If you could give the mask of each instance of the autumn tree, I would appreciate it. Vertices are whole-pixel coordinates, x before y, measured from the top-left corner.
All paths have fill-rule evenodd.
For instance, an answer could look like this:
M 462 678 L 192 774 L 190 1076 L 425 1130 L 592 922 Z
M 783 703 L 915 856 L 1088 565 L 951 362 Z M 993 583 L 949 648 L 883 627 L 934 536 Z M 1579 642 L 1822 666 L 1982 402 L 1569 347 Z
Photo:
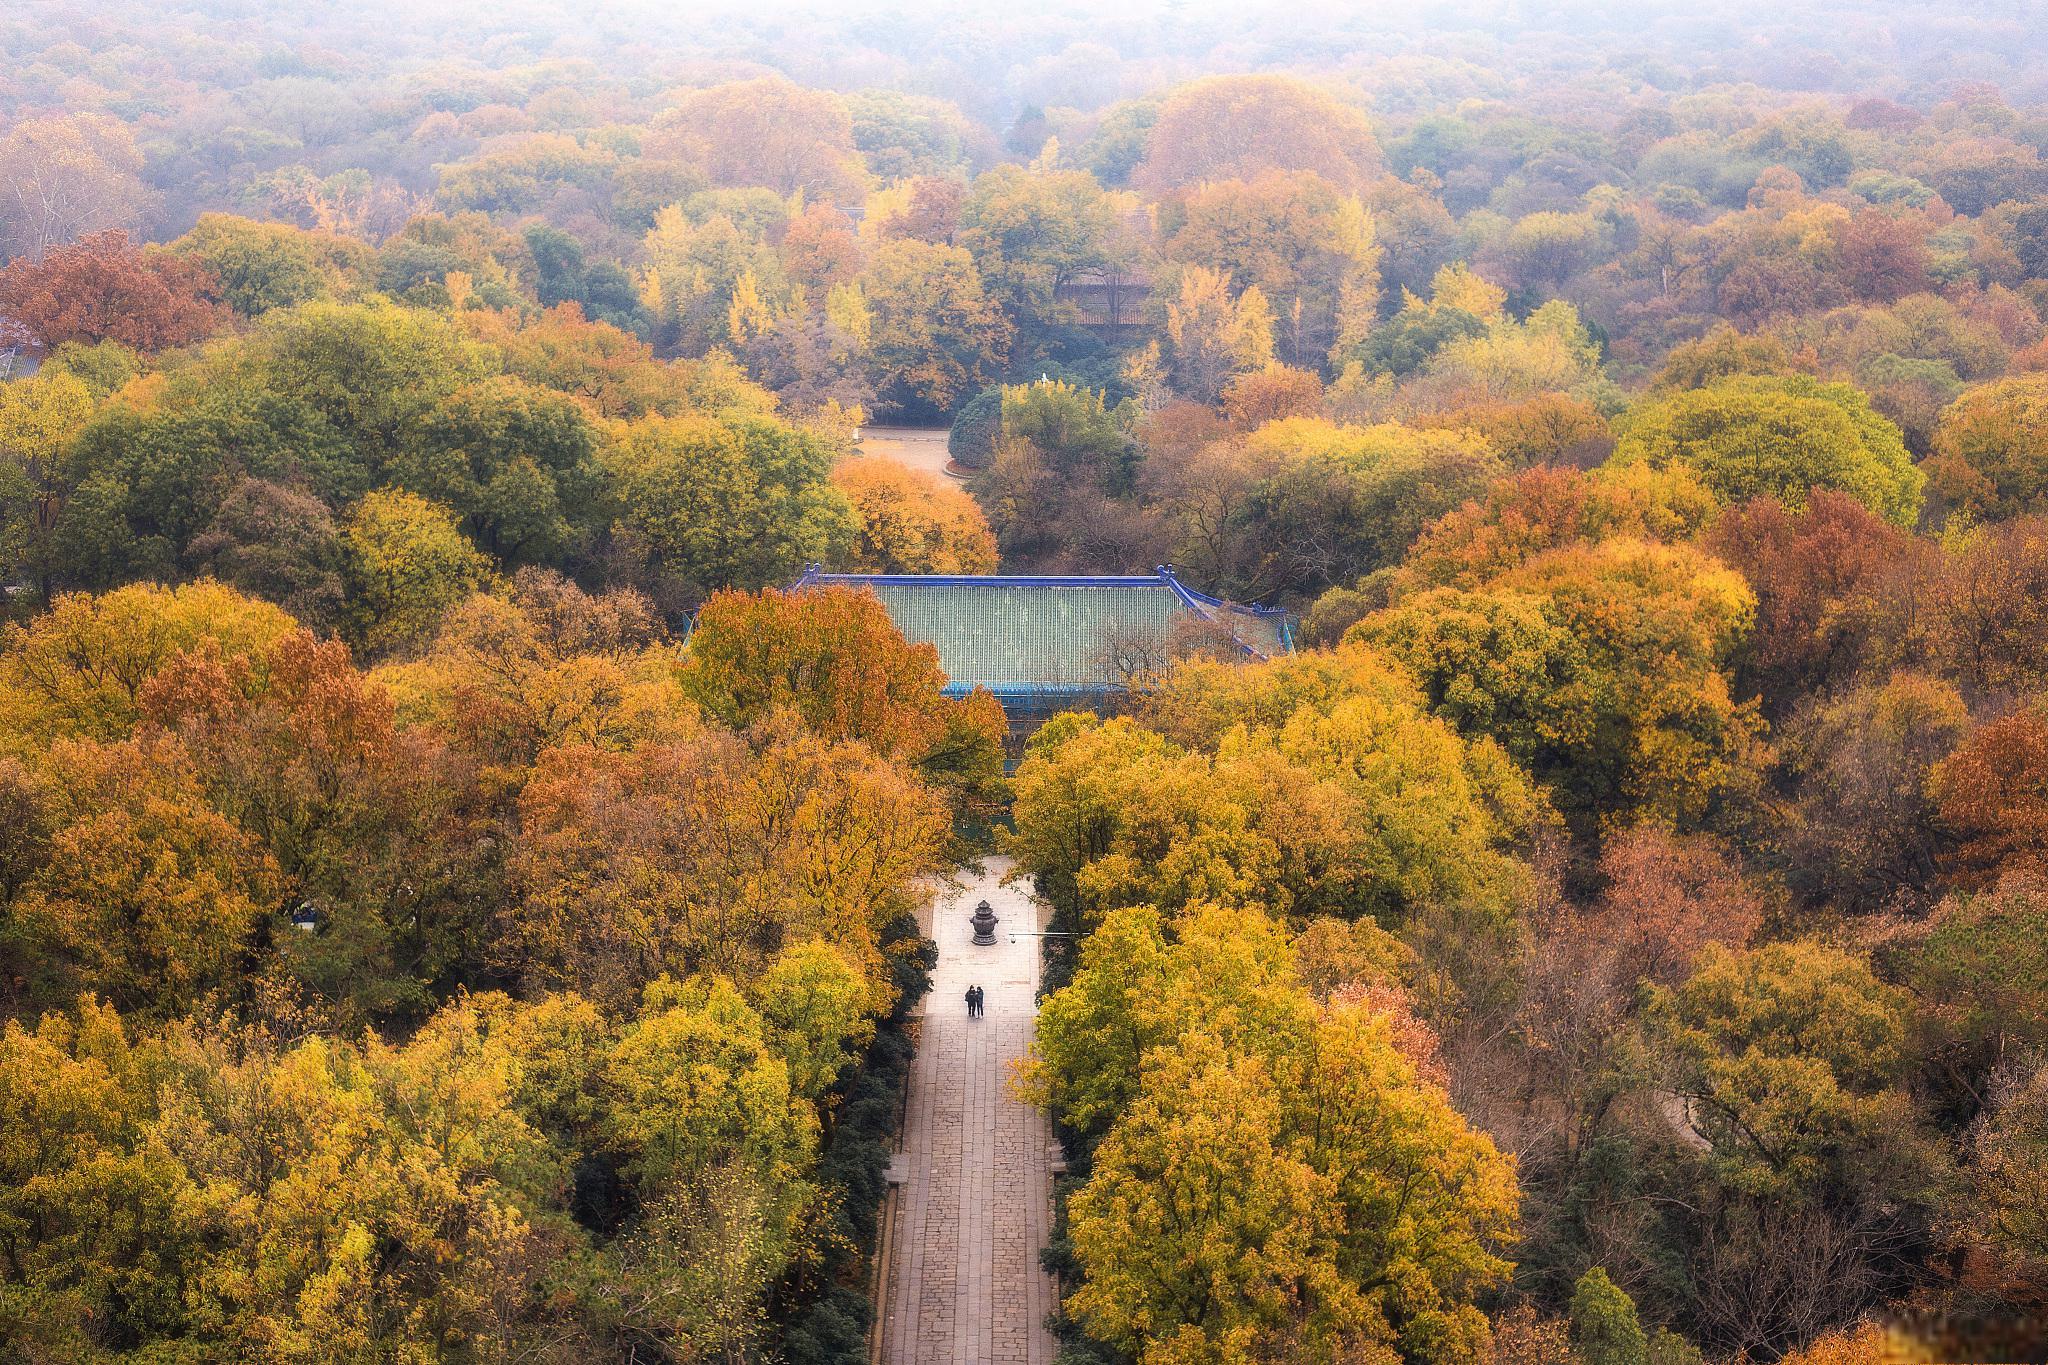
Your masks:
M 1933 773 L 1931 790 L 1943 825 L 1959 842 L 1952 855 L 1951 872 L 1965 886 L 1987 886 L 2005 871 L 2048 871 L 2043 852 L 2048 831 L 2048 722 L 2037 708 L 2027 708 L 1977 728 Z
M 1176 389 L 1195 402 L 1214 403 L 1219 399 L 1227 382 L 1236 374 L 1264 370 L 1274 359 L 1274 316 L 1263 292 L 1254 285 L 1234 294 L 1225 273 L 1201 267 L 1189 267 L 1179 272 L 1177 295 L 1166 302 L 1166 334 L 1171 350 L 1170 361 Z
M 692 90 L 656 117 L 648 132 L 649 154 L 699 166 L 714 185 L 767 186 L 783 196 L 801 191 L 830 198 L 856 193 L 865 177 L 847 108 L 839 96 L 824 91 L 808 90 L 777 76 Z
M 5 696 L 3 744 L 48 744 L 62 737 L 110 742 L 128 738 L 141 715 L 141 695 L 146 685 L 178 654 L 204 645 L 225 657 L 258 658 L 296 626 L 279 608 L 248 598 L 210 581 L 169 589 L 154 585 L 131 585 L 103 595 L 67 594 L 26 625 L 9 625 L 0 639 L 0 696 Z
M 1083 275 L 1107 265 L 1119 208 L 1086 171 L 1036 172 L 1013 166 L 1000 166 L 977 178 L 961 207 L 957 244 L 972 253 L 988 290 L 1008 308 L 1013 318 L 1043 323 L 1060 317 L 1059 293 Z
M 1527 1076 L 1529 1102 L 1519 1103 L 1488 1085 L 1465 1085 L 1466 1104 L 1517 1136 L 1532 1222 L 1546 1223 L 1545 1253 L 1533 1254 L 1523 1269 L 1529 1283 L 1562 1294 L 1578 1256 L 1601 1253 L 1631 1264 L 1640 1252 L 1628 1218 L 1578 1202 L 1582 1191 L 1603 1187 L 1628 1137 L 1631 1096 L 1622 1079 L 1633 1059 L 1645 988 L 1683 983 L 1708 945 L 1746 946 L 1771 907 L 1766 887 L 1742 871 L 1725 849 L 1703 835 L 1676 836 L 1648 824 L 1611 836 L 1597 864 L 1601 892 L 1584 904 L 1541 891 L 1523 904 L 1511 1009 L 1500 1019 L 1485 1010 L 1466 1010 L 1470 1023 L 1455 1020 L 1446 1045 L 1462 1073 L 1504 1064 Z M 1486 1040 L 1504 1027 L 1518 1042 L 1502 1056 Z M 1455 959 L 1457 947 L 1438 947 L 1433 955 Z
M 1295 78 L 1277 75 L 1212 76 L 1178 88 L 1165 98 L 1147 140 L 1147 156 L 1134 173 L 1134 180 L 1157 192 L 1225 179 L 1249 180 L 1266 170 L 1311 172 L 1343 190 L 1355 191 L 1380 170 L 1379 148 L 1372 130 L 1361 112 Z
M 275 860 L 282 905 L 314 915 L 317 933 L 281 933 L 275 944 L 285 972 L 321 1002 L 336 1021 L 424 1016 L 431 987 L 481 954 L 480 891 L 496 883 L 494 851 L 477 837 L 484 814 L 461 767 L 429 733 L 399 730 L 389 693 L 357 672 L 344 645 L 297 630 L 276 641 L 260 659 L 232 658 L 204 648 L 180 654 L 147 683 L 141 698 L 148 734 L 173 734 L 191 757 L 208 808 L 231 820 Z
M 1761 692 L 1768 709 L 1778 711 L 1807 692 L 1848 678 L 1869 662 L 1888 615 L 1879 603 L 1892 576 L 1912 561 L 1911 537 L 1847 493 L 1815 489 L 1799 512 L 1771 498 L 1762 498 L 1730 508 L 1716 520 L 1703 539 L 1703 546 L 1744 575 L 1757 595 L 1757 625 L 1740 657 L 1738 675 Z
M 787 288 L 765 234 L 787 211 L 781 200 L 765 193 L 771 223 L 750 223 L 744 195 L 728 190 L 726 198 L 742 200 L 738 204 L 715 199 L 662 208 L 643 240 L 642 253 L 647 263 L 642 279 L 642 298 L 656 322 L 656 340 L 664 350 L 695 356 L 717 347 L 742 347 L 787 301 Z
M 899 238 L 877 249 L 861 282 L 871 321 L 868 351 L 872 382 L 883 403 L 906 410 L 945 413 L 989 380 L 1007 356 L 1013 329 L 985 290 L 975 259 L 964 248 Z
M 1221 396 L 1222 407 L 1232 426 L 1249 433 L 1270 422 L 1291 418 L 1316 416 L 1322 411 L 1324 388 L 1318 375 L 1312 371 L 1275 364 L 1261 370 L 1234 375 L 1224 386 Z
M 424 641 L 443 611 L 488 581 L 490 564 L 462 534 L 454 514 L 439 504 L 409 492 L 381 491 L 366 496 L 356 507 L 340 534 L 352 607 L 350 623 L 353 636 L 369 651 L 388 651 Z
M 1235 1348 L 1280 1351 L 1295 1359 L 1330 1360 L 1373 1344 L 1427 1360 L 1481 1346 L 1486 1332 L 1468 1297 L 1506 1270 L 1494 1251 L 1515 1216 L 1513 1176 L 1490 1142 L 1472 1132 L 1397 1047 L 1390 1017 L 1361 1004 L 1318 1008 L 1291 978 L 1284 942 L 1264 917 L 1193 908 L 1168 934 L 1154 911 L 1118 911 L 1084 947 L 1081 973 L 1049 1001 L 1030 1083 L 1078 1122 L 1108 1126 L 1085 1183 L 1068 1203 L 1069 1232 L 1085 1278 L 1067 1306 L 1094 1334 L 1150 1360 Z M 1420 1186 L 1395 1174 L 1417 1160 L 1433 1172 Z
M 88 113 L 23 119 L 13 124 L 0 144 L 0 222 L 6 223 L 3 244 L 7 255 L 35 261 L 51 248 L 99 233 L 134 228 L 151 198 L 140 177 L 144 160 L 128 127 L 109 115 Z
M 1910 528 L 1918 517 L 1923 477 L 1911 462 L 1896 426 L 1871 410 L 1867 398 L 1854 388 L 1797 377 L 1732 378 L 1702 389 L 1653 400 L 1630 415 L 1611 458 L 1615 463 L 1684 464 L 1728 503 L 1760 495 L 1773 496 L 1790 509 L 1801 509 L 1815 487 L 1844 492 L 1890 522 Z
M 1671 347 L 1651 384 L 1657 393 L 1679 393 L 1707 387 L 1729 378 L 1745 376 L 1784 376 L 1797 372 L 1784 343 L 1769 334 L 1745 333 L 1724 324 L 1695 339 Z
M 1482 496 L 1451 511 L 1426 528 L 1401 562 L 1400 577 L 1403 587 L 1477 587 L 1547 551 L 1619 537 L 1662 543 L 1691 540 L 1714 516 L 1713 496 L 1686 472 L 1575 470 L 1537 466 L 1492 483 Z
M 823 429 L 842 431 L 858 424 L 875 401 L 862 352 L 872 324 L 863 296 L 856 285 L 842 284 L 827 293 L 824 308 L 794 308 L 770 319 L 765 328 L 751 333 L 741 349 L 750 373 L 771 389 L 789 414 Z
M 1489 742 L 1467 746 L 1424 710 L 1412 684 L 1385 660 L 1364 649 L 1349 648 L 1247 668 L 1194 660 L 1169 671 L 1148 691 L 1146 727 L 1124 720 L 1041 730 L 1016 777 L 1014 853 L 1054 907 L 1085 925 L 1107 908 L 1135 903 L 1172 908 L 1198 900 L 1263 907 L 1296 916 L 1374 917 L 1391 926 L 1446 904 L 1498 905 L 1519 883 L 1512 847 L 1547 818 L 1526 784 Z M 1363 819 L 1368 809 L 1386 812 L 1385 823 Z M 1418 785 L 1425 771 L 1443 779 Z
M 1652 1032 L 1670 1067 L 1671 1090 L 1684 1103 L 1684 1123 L 1705 1141 L 1719 1177 L 1732 1187 L 1765 1197 L 1809 1194 L 1823 1182 L 1896 1174 L 1912 1136 L 1903 1094 L 1893 1088 L 1904 1058 L 1906 1001 L 1899 991 L 1878 981 L 1863 960 L 1809 941 L 1773 944 L 1741 954 L 1712 945 L 1703 952 L 1697 972 L 1677 988 L 1653 990 L 1649 1010 Z
M 370 279 L 381 293 L 414 306 L 463 311 L 474 305 L 503 308 L 512 305 L 519 296 L 513 287 L 517 273 L 529 267 L 525 241 L 476 211 L 447 214 L 430 212 L 413 215 L 379 247 Z
M 906 642 L 873 594 L 834 585 L 787 592 L 721 593 L 697 614 L 682 684 L 716 718 L 741 728 L 764 720 L 779 708 L 792 708 L 811 730 L 832 740 L 860 741 L 933 777 L 971 791 L 999 770 L 1004 721 L 999 705 L 984 691 L 957 700 L 943 695 L 946 679 L 933 646 Z
M 995 538 L 986 517 L 970 495 L 926 472 L 914 470 L 882 455 L 843 461 L 833 469 L 832 481 L 846 496 L 861 526 L 852 554 L 852 567 L 865 571 L 889 573 L 990 573 L 996 568 Z
M 948 100 L 882 88 L 849 93 L 846 101 L 853 120 L 855 142 L 875 175 L 889 183 L 916 176 L 946 176 L 987 156 L 990 139 L 987 131 Z
M 71 486 L 65 453 L 96 407 L 94 394 L 80 378 L 58 365 L 0 388 L 0 564 L 8 574 L 34 580 L 44 601 L 49 599 L 59 552 L 53 541 Z
M 1138 452 L 1131 438 L 1129 407 L 1106 403 L 1104 393 L 1059 380 L 1042 379 L 1028 385 L 1005 385 L 1000 392 L 999 428 L 990 465 L 972 483 L 975 496 L 987 513 L 1003 556 L 1013 563 L 1044 564 L 1066 550 L 1095 550 L 1087 533 L 1089 515 L 1130 493 Z
M 521 797 L 521 838 L 511 857 L 516 898 L 504 911 L 495 959 L 537 986 L 570 986 L 613 1007 L 625 1007 L 661 974 L 717 973 L 744 983 L 758 978 L 782 946 L 820 937 L 857 962 L 879 1007 L 889 986 L 881 951 L 883 929 L 913 907 L 915 879 L 937 868 L 947 829 L 945 805 L 930 789 L 859 743 L 837 743 L 771 724 L 748 743 L 724 732 L 617 752 L 571 744 L 546 752 Z
M 1539 211 L 1518 219 L 1497 247 L 1505 268 L 1505 276 L 1524 289 L 1553 295 L 1563 288 L 1567 280 L 1593 262 L 1602 245 L 1601 222 L 1590 212 Z
M 48 1005 L 85 993 L 106 999 L 124 1011 L 163 1017 L 196 1007 L 212 992 L 231 990 L 260 925 L 276 910 L 279 892 L 277 868 L 262 845 L 205 805 L 195 766 L 176 744 L 68 745 L 51 754 L 46 814 L 51 830 L 47 862 L 8 907 L 9 933 L 30 945 L 31 995 Z
M 370 252 L 361 244 L 343 237 L 224 214 L 203 214 L 195 225 L 169 248 L 201 268 L 214 283 L 221 302 L 244 317 L 254 317 L 275 308 L 288 307 L 342 291 L 368 271 Z
M 564 1322 L 539 1322 L 530 1307 L 542 1264 L 588 1263 L 591 1239 L 548 1209 L 562 1159 L 522 1108 L 516 1036 L 545 1034 L 547 1006 L 526 1013 L 495 996 L 456 1006 L 406 1045 L 307 1038 L 289 1047 L 209 1028 L 146 1037 L 92 1001 L 26 1029 L 10 1021 L 0 1039 L 0 1068 L 28 1105 L 5 1117 L 10 1219 L 31 1232 L 20 1248 L 36 1283 L 9 1298 L 24 1339 L 61 1345 L 107 1329 L 201 1355 L 241 1355 L 257 1342 L 296 1356 L 366 1352 L 398 1343 L 426 1351 L 446 1333 L 508 1349 L 562 1334 Z M 379 1133 L 375 1147 L 363 1143 L 357 1123 Z
M 793 280 L 803 285 L 816 298 L 823 299 L 833 288 L 851 283 L 859 274 L 863 256 L 854 225 L 845 213 L 828 204 L 815 204 L 789 219 L 777 248 L 784 272 Z
M 477 593 L 445 612 L 429 648 L 410 661 L 382 666 L 374 674 L 410 725 L 431 730 L 516 782 L 544 750 L 559 744 L 584 744 L 612 751 L 644 742 L 694 737 L 702 726 L 674 676 L 675 656 L 651 601 L 628 588 L 589 595 L 553 571 L 525 567 L 499 592 Z
M 1548 465 L 1570 468 L 1589 468 L 1601 463 L 1612 450 L 1614 439 L 1606 418 L 1593 404 L 1561 394 L 1543 394 L 1517 401 L 1489 404 L 1430 416 L 1423 425 L 1466 427 L 1485 438 L 1511 469 Z
M 1947 846 L 1930 789 L 1931 778 L 1970 730 L 1969 712 L 1953 687 L 1923 676 L 1900 671 L 1881 685 L 1867 684 L 1834 698 L 1810 697 L 1785 721 L 1779 736 L 1780 759 L 1792 781 L 1792 816 L 1779 835 L 1788 883 L 1812 900 L 1850 910 L 1920 907 L 1930 900 Z
M 1315 174 L 1270 172 L 1247 181 L 1217 180 L 1189 188 L 1176 199 L 1162 222 L 1161 253 L 1168 264 L 1218 271 L 1228 277 L 1233 294 L 1255 287 L 1272 310 L 1278 354 L 1291 366 L 1319 368 L 1331 351 L 1361 339 L 1373 320 L 1379 293 L 1379 248 L 1372 219 L 1358 198 L 1340 192 Z
M 644 420 L 631 426 L 602 456 L 615 490 L 619 531 L 643 562 L 648 580 L 697 595 L 722 587 L 753 588 L 793 580 L 806 564 L 840 559 L 858 531 L 847 497 L 829 482 L 832 454 L 813 434 L 765 416 L 728 420 L 694 417 Z
M 1443 266 L 1433 274 L 1428 298 L 1404 292 L 1402 307 L 1391 317 L 1352 341 L 1336 358 L 1357 363 L 1366 374 L 1388 374 L 1402 379 L 1423 370 L 1441 350 L 1453 342 L 1484 336 L 1489 328 L 1505 321 L 1506 291 L 1461 264 Z
M 1967 391 L 1943 411 L 1934 438 L 1934 450 L 1925 467 L 1934 492 L 1948 507 L 1982 518 L 2002 519 L 2018 514 L 2048 511 L 2048 469 L 2041 452 L 2048 441 L 2048 374 L 2017 375 Z
M 1267 425 L 1245 441 L 1251 464 L 1262 473 L 1252 488 L 1238 532 L 1245 595 L 1262 598 L 1277 591 L 1291 596 L 1348 584 L 1373 571 L 1396 563 L 1423 528 L 1485 490 L 1504 468 L 1485 443 L 1464 432 L 1416 429 L 1390 423 L 1344 428 L 1316 418 L 1291 418 Z
M 1889 650 L 1884 662 L 1905 663 L 1928 657 L 1970 695 L 1996 698 L 2025 696 L 2048 683 L 2042 644 L 2048 637 L 2048 518 L 2024 515 L 2011 520 L 1946 532 L 1935 554 L 1915 556 L 1909 570 L 1895 573 L 1878 596 Z
M 1656 816 L 1690 825 L 1707 819 L 1726 801 L 1741 799 L 1754 783 L 1754 715 L 1733 696 L 1726 666 L 1753 618 L 1754 598 L 1739 576 L 1693 549 L 1617 539 L 1547 551 L 1476 589 L 1440 588 L 1406 598 L 1360 622 L 1353 634 L 1399 658 L 1414 672 L 1435 709 L 1469 733 L 1490 735 L 1550 789 L 1561 810 L 1584 830 L 1617 816 Z
M 1547 394 L 1563 394 L 1611 413 L 1621 406 L 1620 396 L 1607 376 L 1600 349 L 1575 307 L 1553 298 L 1519 321 L 1503 314 L 1477 331 L 1452 335 L 1433 351 L 1408 389 L 1409 401 L 1421 407 L 1453 409 L 1521 402 Z
M 569 395 L 583 402 L 595 415 L 612 419 L 635 419 L 650 415 L 675 417 L 695 412 L 727 416 L 770 416 L 775 410 L 775 397 L 750 380 L 730 358 L 716 353 L 701 360 L 658 361 L 650 344 L 610 323 L 587 318 L 578 304 L 565 303 L 528 318 L 473 309 L 458 318 L 469 335 L 502 355 L 505 372 L 528 382 Z
M 214 332 L 223 319 L 214 299 L 219 284 L 204 268 L 179 255 L 133 247 L 124 232 L 116 230 L 87 236 L 74 243 L 50 248 L 38 258 L 19 256 L 0 269 L 0 309 L 27 327 L 45 344 L 110 339 L 145 353 L 189 344 Z
M 139 1073 L 147 1058 L 112 1005 L 88 999 L 72 1014 L 50 1014 L 26 1024 L 13 1018 L 0 1025 L 0 1080 L 13 1100 L 0 1123 L 5 1182 L 0 1216 L 22 1231 L 8 1282 L 9 1339 L 20 1345 L 57 1351 L 81 1339 L 90 1321 L 138 1335 L 167 1336 L 179 1330 L 185 1314 L 165 1272 L 178 1270 L 190 1238 L 172 1214 L 189 1181 L 174 1163 L 136 1151 L 136 1140 L 155 1108 Z
M 687 1186 L 734 1162 L 764 1182 L 776 1204 L 768 1234 L 776 1246 L 787 1247 L 803 1191 L 796 1187 L 816 1141 L 816 1119 L 793 1090 L 788 1064 L 770 1045 L 763 1022 L 730 980 L 710 976 L 681 981 L 662 976 L 649 984 L 641 1011 L 607 1059 L 606 1078 L 618 1093 L 606 1116 L 614 1142 L 649 1186 Z
M 1575 1365 L 1577 1358 L 1573 1350 L 1569 1324 L 1565 1320 L 1545 1317 L 1526 1301 L 1495 1316 L 1490 1325 L 1492 1359 L 1499 1365 Z

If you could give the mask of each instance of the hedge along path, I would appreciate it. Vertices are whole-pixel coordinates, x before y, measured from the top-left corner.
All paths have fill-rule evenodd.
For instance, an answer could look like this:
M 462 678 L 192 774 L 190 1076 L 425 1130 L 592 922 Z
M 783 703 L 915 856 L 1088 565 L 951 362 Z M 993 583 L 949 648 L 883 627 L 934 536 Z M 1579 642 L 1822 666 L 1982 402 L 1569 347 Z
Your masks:
M 1025 1055 L 1034 1036 L 1040 941 L 1027 935 L 1039 931 L 1041 909 L 1024 887 L 1001 886 L 1009 861 L 991 857 L 980 875 L 962 873 L 959 888 L 945 888 L 933 899 L 927 929 L 940 947 L 932 991 L 926 999 L 899 1150 L 891 1166 L 891 1189 L 881 1253 L 878 1331 L 873 1355 L 879 1365 L 1050 1365 L 1057 1346 L 1044 1321 L 1056 1306 L 1055 1286 L 1038 1261 L 1050 1232 L 1052 1175 L 1057 1153 L 1047 1117 L 1015 1096 L 1010 1083 L 1014 1062 Z M 1000 917 L 994 946 L 974 947 L 968 917 L 984 898 Z M 967 1018 L 964 993 L 978 983 L 986 993 L 984 1017 Z

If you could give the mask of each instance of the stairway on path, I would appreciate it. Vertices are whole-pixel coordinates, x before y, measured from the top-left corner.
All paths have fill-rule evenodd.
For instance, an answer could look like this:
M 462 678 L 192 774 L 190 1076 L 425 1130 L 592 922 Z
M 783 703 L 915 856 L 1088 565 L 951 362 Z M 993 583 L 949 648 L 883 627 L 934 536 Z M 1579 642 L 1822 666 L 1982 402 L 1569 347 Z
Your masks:
M 879 1365 L 1049 1365 L 1057 1346 L 1043 1323 L 1056 1304 L 1053 1283 L 1038 1264 L 1050 1231 L 1052 1166 L 1057 1154 L 1045 1115 L 1014 1097 L 1010 1083 L 1012 1066 L 1030 1047 L 1035 1024 L 1039 945 L 1040 909 L 1024 888 L 999 884 L 1008 862 L 991 858 L 980 875 L 967 875 L 934 899 L 928 928 L 940 953 L 922 1022 L 892 1194 L 877 1297 L 880 1316 L 874 1356 Z M 1000 917 L 994 946 L 973 946 L 969 916 L 984 898 Z M 968 1018 L 963 994 L 975 983 L 984 987 L 987 1009 L 981 1018 Z

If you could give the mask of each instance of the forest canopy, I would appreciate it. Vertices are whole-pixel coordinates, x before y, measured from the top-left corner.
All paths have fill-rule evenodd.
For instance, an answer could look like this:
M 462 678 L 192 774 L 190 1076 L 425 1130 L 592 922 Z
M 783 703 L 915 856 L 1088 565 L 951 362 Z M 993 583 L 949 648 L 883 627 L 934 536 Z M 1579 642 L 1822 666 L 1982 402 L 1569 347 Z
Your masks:
M 1060 1365 L 1590 1365 L 2043 1358 L 2048 1346 L 2048 29 L 2022 0 L 1678 3 L 945 6 L 103 3 L 21 0 L 0 27 L 0 1365 L 213 1361 L 867 1362 L 881 1211 L 935 947 L 918 912 L 964 862 L 1002 854 L 1048 913 L 1036 1037 L 1015 1079 L 1060 1143 L 1050 1246 Z M 1040 717 L 963 686 L 870 593 L 796 585 L 807 573 L 1148 575 L 1160 566 L 1223 602 L 1285 612 L 1273 658 L 1200 627 L 1115 653 L 1116 686 L 1094 709 Z

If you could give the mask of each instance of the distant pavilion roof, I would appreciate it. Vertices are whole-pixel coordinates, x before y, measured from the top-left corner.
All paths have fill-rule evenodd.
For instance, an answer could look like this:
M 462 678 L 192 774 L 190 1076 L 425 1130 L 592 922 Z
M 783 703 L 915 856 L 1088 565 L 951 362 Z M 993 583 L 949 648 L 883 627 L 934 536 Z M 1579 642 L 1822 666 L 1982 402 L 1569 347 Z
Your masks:
M 1265 659 L 1294 650 L 1288 615 L 1281 609 L 1232 604 L 1188 588 L 1167 565 L 1146 576 L 970 576 L 825 573 L 813 565 L 792 588 L 838 585 L 871 589 L 906 639 L 934 644 L 948 678 L 947 693 L 961 696 L 980 685 L 1002 698 L 1082 696 L 1123 690 L 1135 663 L 1166 661 L 1180 631 L 1224 630 L 1247 659 Z

